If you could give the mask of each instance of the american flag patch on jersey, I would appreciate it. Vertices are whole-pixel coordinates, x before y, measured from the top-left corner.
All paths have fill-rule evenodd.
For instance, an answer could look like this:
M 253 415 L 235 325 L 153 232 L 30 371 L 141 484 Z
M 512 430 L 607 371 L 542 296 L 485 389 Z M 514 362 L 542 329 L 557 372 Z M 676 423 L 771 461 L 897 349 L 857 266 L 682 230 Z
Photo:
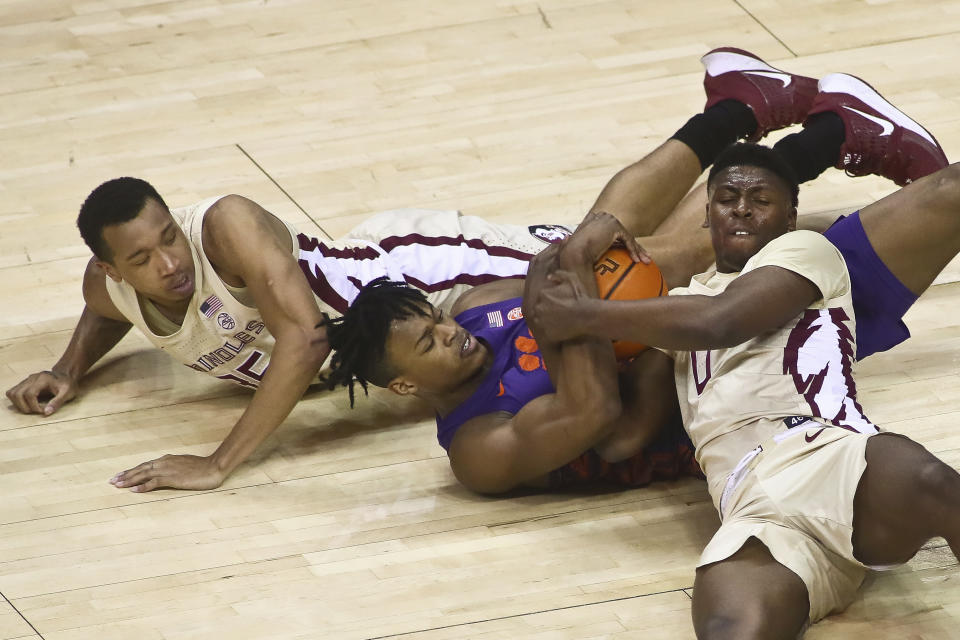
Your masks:
M 207 318 L 213 317 L 214 314 L 223 307 L 222 301 L 215 295 L 211 295 L 200 305 L 199 309 Z
M 500 310 L 496 310 L 487 313 L 488 323 L 490 327 L 496 327 L 498 328 L 503 326 L 503 318 L 502 314 Z

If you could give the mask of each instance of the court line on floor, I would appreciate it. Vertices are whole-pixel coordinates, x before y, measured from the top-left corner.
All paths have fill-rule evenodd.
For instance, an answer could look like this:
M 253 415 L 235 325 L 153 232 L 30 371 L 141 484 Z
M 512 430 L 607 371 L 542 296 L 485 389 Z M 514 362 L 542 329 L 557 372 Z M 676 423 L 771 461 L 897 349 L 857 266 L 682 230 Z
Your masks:
M 43 640 L 44 637 L 29 620 L 24 615 L 1 591 L 0 596 L 10 606 L 13 611 L 17 613 L 20 617 L 33 631 L 37 636 Z
M 466 627 L 483 623 L 524 617 L 560 611 L 572 610 L 586 607 L 630 600 L 636 600 L 648 597 L 663 595 L 679 592 L 683 592 L 691 586 L 682 588 L 610 599 L 596 602 L 565 606 L 522 613 L 496 617 L 457 624 L 434 627 L 386 635 L 369 637 L 365 640 L 385 640 L 391 638 L 398 638 L 411 635 L 461 627 Z

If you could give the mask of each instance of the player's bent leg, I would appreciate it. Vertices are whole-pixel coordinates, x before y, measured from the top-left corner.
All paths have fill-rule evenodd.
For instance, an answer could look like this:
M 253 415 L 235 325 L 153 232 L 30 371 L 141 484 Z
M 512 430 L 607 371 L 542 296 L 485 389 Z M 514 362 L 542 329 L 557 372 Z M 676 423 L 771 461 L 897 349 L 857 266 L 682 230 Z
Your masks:
M 960 249 L 960 165 L 954 164 L 908 185 L 902 189 L 864 208 L 860 214 L 864 230 L 878 256 L 898 279 L 916 295 L 922 294 Z
M 956 557 L 960 558 L 960 474 L 917 443 L 897 434 L 884 433 L 871 437 L 867 443 L 865 456 L 867 464 L 855 494 L 852 542 L 855 557 L 862 563 L 873 566 L 894 565 L 906 562 L 932 537 L 940 536 L 946 539 Z
M 604 211 L 617 217 L 634 236 L 649 236 L 667 218 L 690 189 L 701 173 L 701 166 L 697 155 L 684 143 L 674 139 L 670 139 L 639 161 L 621 170 L 607 183 L 590 211 Z
M 695 631 L 699 640 L 747 640 L 754 639 L 775 640 L 795 640 L 805 626 L 809 611 L 807 589 L 800 577 L 775 560 L 768 549 L 757 538 L 749 538 L 737 552 L 725 560 L 698 568 L 695 578 L 692 611 Z
M 715 259 L 709 233 L 676 233 L 668 235 L 658 235 L 638 239 L 639 243 L 646 249 L 661 271 L 668 288 L 687 286 L 693 276 L 706 270 Z
M 635 235 L 650 235 L 661 225 L 691 188 L 699 175 L 725 146 L 741 138 L 759 139 L 768 132 L 804 121 L 817 93 L 816 79 L 789 73 L 772 66 L 750 52 L 725 47 L 710 51 L 700 60 L 705 68 L 704 85 L 707 101 L 703 113 L 693 117 L 665 143 L 643 159 L 618 173 L 604 189 L 593 208 L 616 215 Z

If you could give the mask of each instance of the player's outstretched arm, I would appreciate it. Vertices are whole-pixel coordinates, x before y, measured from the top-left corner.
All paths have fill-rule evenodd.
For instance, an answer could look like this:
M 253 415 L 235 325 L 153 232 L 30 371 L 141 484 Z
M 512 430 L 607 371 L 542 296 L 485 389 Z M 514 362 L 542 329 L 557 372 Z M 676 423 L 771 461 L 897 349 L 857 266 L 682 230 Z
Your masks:
M 222 443 L 211 456 L 166 455 L 119 474 L 110 481 L 118 487 L 128 487 L 135 491 L 148 491 L 162 487 L 193 489 L 215 488 L 273 432 L 288 415 L 313 379 L 329 353 L 322 315 L 298 264 L 292 255 L 289 235 L 282 223 L 257 204 L 239 196 L 226 196 L 206 214 L 203 232 L 203 248 L 221 276 L 249 289 L 266 326 L 276 340 L 270 364 L 248 407 Z
M 584 291 L 582 282 L 571 272 L 556 273 L 555 283 L 539 297 L 537 313 L 546 316 L 564 317 L 565 323 L 552 323 L 548 328 L 553 334 L 550 339 L 565 339 L 575 336 L 587 335 L 632 341 L 671 350 L 705 350 L 731 347 L 767 331 L 781 327 L 823 296 L 813 282 L 793 271 L 775 266 L 763 266 L 739 277 L 722 293 L 714 297 L 695 295 L 670 296 L 634 301 L 599 301 Z
M 84 274 L 83 291 L 86 304 L 65 352 L 50 370 L 34 373 L 5 392 L 15 410 L 25 413 L 36 413 L 49 416 L 77 395 L 80 380 L 90 368 L 126 335 L 132 325 L 123 317 L 110 300 L 105 287 L 105 273 L 91 259 Z

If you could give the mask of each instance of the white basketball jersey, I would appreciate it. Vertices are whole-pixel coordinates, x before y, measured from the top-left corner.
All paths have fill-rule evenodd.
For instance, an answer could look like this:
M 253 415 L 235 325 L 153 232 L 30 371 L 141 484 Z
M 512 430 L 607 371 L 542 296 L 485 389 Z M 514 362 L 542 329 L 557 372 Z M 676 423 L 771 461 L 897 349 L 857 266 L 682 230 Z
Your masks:
M 708 272 L 694 277 L 688 287 L 671 290 L 670 295 L 717 295 L 742 274 L 766 266 L 777 266 L 800 274 L 818 287 L 823 297 L 781 328 L 754 338 L 732 348 L 704 351 L 671 353 L 675 359 L 675 375 L 684 423 L 697 452 L 697 459 L 708 478 L 711 493 L 716 502 L 726 478 L 743 456 L 767 438 L 808 418 L 861 433 L 875 433 L 878 429 L 865 417 L 856 397 L 856 388 L 851 372 L 855 351 L 855 322 L 848 271 L 840 252 L 820 234 L 796 230 L 772 241 L 746 263 L 739 273 Z
M 342 314 L 366 283 L 383 276 L 408 283 L 423 290 L 433 304 L 449 309 L 461 292 L 474 285 L 504 278 L 524 276 L 531 256 L 571 232 L 557 225 L 493 225 L 477 217 L 463 216 L 457 211 L 399 210 L 377 214 L 339 241 L 327 241 L 300 233 L 288 224 L 293 255 L 298 261 L 322 311 L 334 317 Z M 181 327 L 164 320 L 129 284 L 107 279 L 107 291 L 120 312 L 154 344 L 180 362 L 196 370 L 249 387 L 257 387 L 270 360 L 274 341 L 247 289 L 230 287 L 221 280 L 203 251 L 202 228 L 205 212 L 223 196 L 214 197 L 170 212 L 186 234 L 194 259 L 196 289 Z
M 275 340 L 266 329 L 258 310 L 237 300 L 244 297 L 245 289 L 235 289 L 231 292 L 216 273 L 202 248 L 202 221 L 207 209 L 219 200 L 219 195 L 187 207 L 170 210 L 171 214 L 186 234 L 194 260 L 195 290 L 182 324 L 168 335 L 158 329 L 156 321 L 152 326 L 147 319 L 156 315 L 143 310 L 152 304 L 139 296 L 132 286 L 124 281 L 118 283 L 108 278 L 106 282 L 108 293 L 120 312 L 156 346 L 170 354 L 174 359 L 196 370 L 249 387 L 256 388 L 268 364 Z M 291 230 L 291 240 L 296 244 L 295 235 Z

